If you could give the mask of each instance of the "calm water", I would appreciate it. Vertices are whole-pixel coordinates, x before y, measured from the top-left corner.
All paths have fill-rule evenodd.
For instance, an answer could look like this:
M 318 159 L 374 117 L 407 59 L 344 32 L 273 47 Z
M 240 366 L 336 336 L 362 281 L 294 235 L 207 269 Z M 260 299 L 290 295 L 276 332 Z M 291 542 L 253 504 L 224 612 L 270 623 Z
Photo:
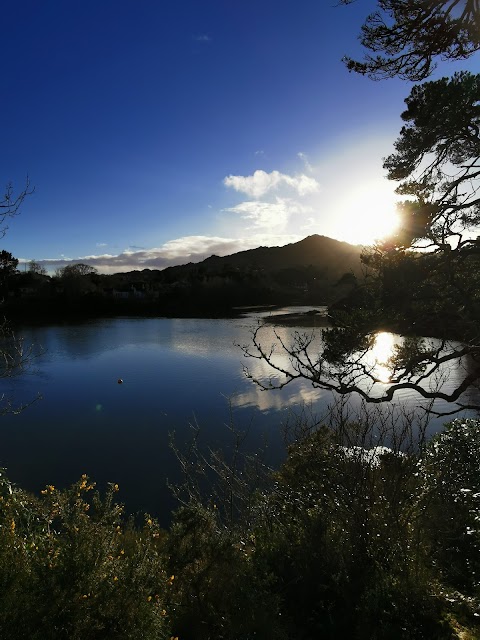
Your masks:
M 26 340 L 42 347 L 44 351 L 29 374 L 2 382 L 1 390 L 19 401 L 33 399 L 38 393 L 43 397 L 17 416 L 8 415 L 1 418 L 0 466 L 6 467 L 12 480 L 31 490 L 38 490 L 48 483 L 64 487 L 86 473 L 101 486 L 110 481 L 120 484 L 120 499 L 125 502 L 129 511 L 148 511 L 159 516 L 169 512 L 173 504 L 165 482 L 178 480 L 178 466 L 169 445 L 169 434 L 174 432 L 179 445 L 189 440 L 192 422 L 200 426 L 203 442 L 212 446 L 228 447 L 231 440 L 227 426 L 232 418 L 237 428 L 248 431 L 247 446 L 253 451 L 268 443 L 267 461 L 277 465 L 284 453 L 282 424 L 305 403 L 312 405 L 317 413 L 323 413 L 333 396 L 307 384 L 295 383 L 280 391 L 263 392 L 244 376 L 243 365 L 252 365 L 255 376 L 266 377 L 269 372 L 262 362 L 245 360 L 237 344 L 247 344 L 256 321 L 254 316 L 229 320 L 190 319 L 110 319 L 72 326 L 40 327 L 22 331 Z M 287 337 L 293 329 L 281 329 Z

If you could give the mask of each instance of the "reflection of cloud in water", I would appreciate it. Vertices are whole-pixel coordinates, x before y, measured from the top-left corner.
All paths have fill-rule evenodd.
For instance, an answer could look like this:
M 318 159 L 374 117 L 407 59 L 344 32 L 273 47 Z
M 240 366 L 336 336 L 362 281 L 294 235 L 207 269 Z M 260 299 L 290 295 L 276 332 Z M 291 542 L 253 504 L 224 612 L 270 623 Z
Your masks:
M 179 340 L 172 342 L 172 351 L 174 351 L 188 356 L 207 357 L 212 358 L 212 346 L 209 340 L 202 339 L 202 336 L 191 336 L 188 340 L 184 339 L 181 341 Z
M 251 339 L 251 325 L 246 325 L 244 320 L 236 319 L 232 320 L 198 319 L 170 319 L 171 331 L 169 337 L 169 348 L 173 351 L 184 355 L 196 357 L 211 357 L 233 358 L 239 361 L 242 359 L 242 352 L 238 344 L 248 344 Z
M 282 410 L 292 406 L 301 404 L 310 405 L 317 402 L 326 395 L 330 396 L 329 392 L 313 387 L 307 383 L 298 382 L 279 390 L 274 389 L 270 391 L 262 389 L 252 382 L 248 390 L 234 394 L 230 399 L 232 406 L 239 408 L 256 407 L 263 412 L 267 412 L 273 410 Z

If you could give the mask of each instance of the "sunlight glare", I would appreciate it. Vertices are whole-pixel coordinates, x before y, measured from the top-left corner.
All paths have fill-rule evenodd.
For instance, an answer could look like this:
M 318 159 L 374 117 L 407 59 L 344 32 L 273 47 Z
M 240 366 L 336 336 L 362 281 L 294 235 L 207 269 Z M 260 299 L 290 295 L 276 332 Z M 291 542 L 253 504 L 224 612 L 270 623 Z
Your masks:
M 373 373 L 382 383 L 389 383 L 391 377 L 392 371 L 389 365 L 389 361 L 394 352 L 395 340 L 394 334 L 386 332 L 380 332 L 376 335 L 374 345 L 369 355 L 372 359 L 373 367 Z
M 372 182 L 366 183 L 351 190 L 339 201 L 336 213 L 338 231 L 336 235 L 341 240 L 355 244 L 369 245 L 380 239 L 384 238 L 396 230 L 399 220 L 396 205 L 399 199 L 393 190 L 392 185 L 385 180 L 379 180 Z

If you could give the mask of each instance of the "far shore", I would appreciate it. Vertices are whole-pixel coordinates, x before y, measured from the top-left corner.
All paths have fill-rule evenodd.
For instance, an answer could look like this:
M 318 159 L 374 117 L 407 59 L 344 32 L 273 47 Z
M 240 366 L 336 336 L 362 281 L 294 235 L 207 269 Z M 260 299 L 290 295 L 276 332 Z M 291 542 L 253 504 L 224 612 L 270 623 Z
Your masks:
M 330 317 L 323 312 L 316 310 L 312 310 L 304 313 L 290 313 L 268 316 L 263 319 L 265 323 L 272 324 L 276 324 L 286 326 L 295 326 L 315 328 L 329 328 L 333 326 Z

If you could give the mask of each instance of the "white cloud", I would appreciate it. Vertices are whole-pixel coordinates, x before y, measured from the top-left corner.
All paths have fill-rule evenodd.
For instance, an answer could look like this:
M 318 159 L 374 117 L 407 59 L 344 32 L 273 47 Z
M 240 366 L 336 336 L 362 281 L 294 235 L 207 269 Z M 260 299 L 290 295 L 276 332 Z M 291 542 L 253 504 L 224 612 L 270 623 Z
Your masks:
M 253 224 L 253 228 L 264 228 L 281 230 L 285 228 L 291 215 L 301 213 L 307 213 L 311 211 L 311 208 L 303 205 L 291 199 L 277 197 L 275 202 L 268 202 L 255 200 L 242 202 L 235 206 L 223 210 L 240 215 L 244 219 L 251 220 Z
M 303 152 L 298 152 L 297 155 L 303 162 L 305 167 L 308 172 L 312 173 L 313 171 L 313 167 L 310 163 L 307 155 Z
M 317 220 L 313 217 L 308 217 L 305 221 L 305 223 L 299 228 L 303 231 L 310 231 L 318 227 L 318 220 Z
M 293 176 L 288 175 L 275 170 L 270 173 L 260 170 L 256 170 L 253 175 L 248 176 L 232 175 L 225 177 L 223 182 L 225 186 L 233 188 L 235 191 L 244 193 L 249 196 L 255 198 L 259 198 L 271 191 L 277 189 L 282 186 L 286 186 L 292 189 L 302 196 L 312 193 L 318 190 L 320 185 L 314 178 L 301 174 Z
M 107 274 L 146 269 L 157 269 L 161 270 L 170 266 L 201 262 L 212 254 L 224 256 L 261 246 L 282 246 L 288 243 L 299 241 L 303 237 L 298 235 L 287 235 L 280 233 L 266 233 L 252 234 L 245 238 L 228 238 L 213 236 L 187 236 L 172 240 L 157 248 L 136 251 L 129 248 L 118 254 L 89 255 L 75 258 L 42 259 L 37 261 L 51 273 L 56 269 L 70 264 L 80 262 L 88 264 L 98 269 L 99 273 Z
M 238 242 L 236 239 L 213 236 L 186 236 L 166 242 L 160 249 L 153 249 L 148 252 L 160 252 L 163 258 L 170 260 L 185 259 L 186 257 L 194 259 L 193 261 L 199 261 L 195 258 L 202 260 L 212 254 L 224 255 L 236 251 L 235 247 Z
M 210 43 L 212 39 L 211 38 L 211 37 L 206 34 L 200 34 L 194 37 L 195 41 L 203 43 Z
M 259 201 L 247 201 L 226 209 L 225 211 L 238 214 L 244 219 L 252 221 L 254 227 L 275 227 L 284 228 L 288 219 L 288 213 L 285 204 L 281 202 L 272 203 Z
M 301 197 L 302 196 L 319 191 L 320 187 L 319 183 L 314 179 L 303 174 L 291 179 L 295 181 L 295 187 Z

